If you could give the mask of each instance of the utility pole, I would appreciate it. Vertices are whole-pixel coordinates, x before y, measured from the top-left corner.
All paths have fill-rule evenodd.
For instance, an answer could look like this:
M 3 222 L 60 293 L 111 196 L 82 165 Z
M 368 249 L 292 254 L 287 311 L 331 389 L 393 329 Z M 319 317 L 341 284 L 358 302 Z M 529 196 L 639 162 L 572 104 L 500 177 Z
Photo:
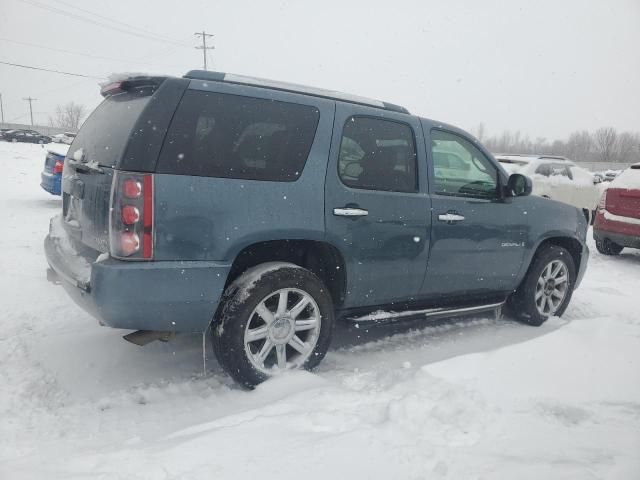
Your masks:
M 0 92 L 0 109 L 1 119 L 1 123 L 4 124 L 4 115 L 2 99 L 2 95 Z
M 24 98 L 22 99 L 29 102 L 30 111 L 31 125 L 32 126 L 34 125 L 33 118 L 32 102 L 37 100 L 36 98 L 28 97 L 26 98 Z
M 207 34 L 204 30 L 201 32 L 197 32 L 193 34 L 202 38 L 202 46 L 197 46 L 194 48 L 203 50 L 203 62 L 204 70 L 207 71 L 207 50 L 212 49 L 213 51 L 214 47 L 212 46 L 207 46 L 206 41 L 206 37 L 213 37 L 213 34 Z

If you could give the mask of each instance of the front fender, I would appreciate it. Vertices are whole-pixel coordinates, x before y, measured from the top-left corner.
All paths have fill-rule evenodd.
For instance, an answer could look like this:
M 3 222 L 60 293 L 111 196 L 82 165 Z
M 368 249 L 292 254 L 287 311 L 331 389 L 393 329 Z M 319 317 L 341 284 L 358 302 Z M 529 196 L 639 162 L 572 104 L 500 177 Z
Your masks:
M 579 273 L 579 280 L 582 278 L 588 257 L 588 249 L 586 245 L 587 221 L 582 211 L 575 207 L 561 202 L 534 196 L 530 196 L 527 211 L 530 226 L 526 244 L 526 250 L 523 264 L 520 271 L 518 284 L 522 281 L 536 253 L 543 244 L 551 242 L 568 248 L 577 260 L 576 268 Z

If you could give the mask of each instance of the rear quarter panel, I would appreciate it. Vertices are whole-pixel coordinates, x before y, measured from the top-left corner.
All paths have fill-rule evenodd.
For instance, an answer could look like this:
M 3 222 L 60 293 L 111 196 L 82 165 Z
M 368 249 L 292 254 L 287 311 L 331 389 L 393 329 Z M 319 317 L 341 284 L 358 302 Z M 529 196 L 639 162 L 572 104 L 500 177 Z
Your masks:
M 210 260 L 231 262 L 240 250 L 253 243 L 278 239 L 297 239 L 324 240 L 324 185 L 336 103 L 330 100 L 252 87 L 193 80 L 190 88 L 200 90 L 258 97 L 315 106 L 320 112 L 318 127 L 307 161 L 300 177 L 294 182 L 279 182 L 163 174 L 155 174 L 155 260 Z

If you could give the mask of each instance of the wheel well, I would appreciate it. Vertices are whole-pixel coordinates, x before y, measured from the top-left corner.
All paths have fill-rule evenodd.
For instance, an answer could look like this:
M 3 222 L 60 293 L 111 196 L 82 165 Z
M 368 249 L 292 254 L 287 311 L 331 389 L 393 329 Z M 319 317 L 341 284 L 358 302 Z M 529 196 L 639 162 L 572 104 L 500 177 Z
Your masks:
M 536 254 L 545 246 L 550 244 L 559 246 L 565 248 L 571 255 L 574 261 L 576 271 L 578 271 L 580 267 L 581 262 L 582 246 L 578 240 L 568 237 L 553 237 L 545 240 L 539 245 L 536 251 Z
M 255 266 L 266 262 L 281 261 L 293 263 L 309 270 L 321 279 L 328 289 L 335 305 L 340 305 L 344 300 L 346 289 L 346 272 L 344 260 L 338 250 L 328 243 L 308 240 L 276 240 L 257 243 L 248 246 L 239 252 L 234 261 L 226 281 L 225 288 L 248 269 Z

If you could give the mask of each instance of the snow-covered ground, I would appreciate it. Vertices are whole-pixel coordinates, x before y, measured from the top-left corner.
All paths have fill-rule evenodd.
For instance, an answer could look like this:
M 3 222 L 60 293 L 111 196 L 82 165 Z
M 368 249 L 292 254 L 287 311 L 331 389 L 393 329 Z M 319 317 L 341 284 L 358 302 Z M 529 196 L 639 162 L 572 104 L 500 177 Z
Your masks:
M 122 332 L 102 327 L 70 301 L 61 288 L 47 283 L 42 245 L 50 217 L 60 211 L 60 200 L 39 189 L 39 176 L 45 153 L 40 146 L 0 142 L 0 326 L 0 479 L 247 479 L 251 478 L 358 479 L 639 479 L 640 471 L 640 254 L 627 249 L 617 258 L 603 257 L 593 250 L 588 272 L 565 316 L 534 329 L 506 319 L 476 318 L 428 324 L 377 326 L 339 326 L 333 348 L 316 373 L 297 372 L 269 381 L 250 393 L 235 387 L 221 372 L 209 351 L 206 374 L 202 368 L 201 338 L 187 336 L 141 348 L 122 341 Z

